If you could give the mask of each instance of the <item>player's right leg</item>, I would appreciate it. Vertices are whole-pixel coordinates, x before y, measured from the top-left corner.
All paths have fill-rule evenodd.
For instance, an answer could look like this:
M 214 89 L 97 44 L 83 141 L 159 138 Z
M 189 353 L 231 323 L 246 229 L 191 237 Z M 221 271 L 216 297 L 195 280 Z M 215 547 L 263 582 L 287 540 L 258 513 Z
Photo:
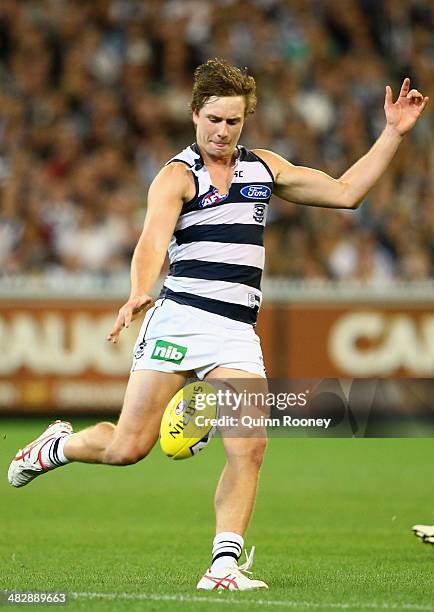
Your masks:
M 16 487 L 23 487 L 41 474 L 72 461 L 118 465 L 127 465 L 135 463 L 147 455 L 158 439 L 161 418 L 165 408 L 172 397 L 185 383 L 186 373 L 170 373 L 148 370 L 131 372 L 120 417 L 116 426 L 105 421 L 77 433 L 72 433 L 72 427 L 67 423 L 59 421 L 50 426 L 41 436 L 18 452 L 10 465 L 8 476 L 9 483 Z

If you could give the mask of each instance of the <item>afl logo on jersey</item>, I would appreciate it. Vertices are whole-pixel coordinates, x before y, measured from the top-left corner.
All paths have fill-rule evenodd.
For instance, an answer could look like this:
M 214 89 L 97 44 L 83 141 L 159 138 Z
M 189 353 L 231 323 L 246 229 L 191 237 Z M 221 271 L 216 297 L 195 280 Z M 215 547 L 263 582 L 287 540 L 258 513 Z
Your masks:
M 204 208 L 221 202 L 227 199 L 228 194 L 223 195 L 223 196 L 219 194 L 218 189 L 214 187 L 204 195 L 202 197 L 199 203 L 199 208 Z
M 268 186 L 256 184 L 257 185 L 248 185 L 242 188 L 239 192 L 245 197 L 251 199 L 260 199 L 264 200 L 268 199 L 271 195 L 271 190 Z

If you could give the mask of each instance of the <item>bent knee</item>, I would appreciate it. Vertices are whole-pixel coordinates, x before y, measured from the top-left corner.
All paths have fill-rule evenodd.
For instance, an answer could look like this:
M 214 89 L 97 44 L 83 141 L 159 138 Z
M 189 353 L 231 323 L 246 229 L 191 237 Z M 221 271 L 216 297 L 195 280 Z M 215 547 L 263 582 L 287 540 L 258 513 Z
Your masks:
M 94 427 L 94 430 L 101 434 L 101 435 L 111 437 L 115 431 L 116 427 L 113 423 L 109 422 L 103 422 L 105 421 L 97 423 Z
M 112 445 L 107 448 L 104 454 L 103 463 L 110 465 L 116 465 L 121 466 L 132 465 L 140 461 L 148 454 L 149 450 L 139 446 L 117 446 Z

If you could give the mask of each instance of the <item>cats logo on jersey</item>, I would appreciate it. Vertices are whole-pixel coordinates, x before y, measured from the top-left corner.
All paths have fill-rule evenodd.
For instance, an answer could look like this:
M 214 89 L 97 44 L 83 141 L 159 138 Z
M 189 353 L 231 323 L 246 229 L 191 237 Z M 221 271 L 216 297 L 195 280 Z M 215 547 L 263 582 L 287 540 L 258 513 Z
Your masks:
M 265 204 L 259 203 L 255 203 L 254 206 L 253 217 L 255 221 L 262 224 L 264 220 L 265 214 Z

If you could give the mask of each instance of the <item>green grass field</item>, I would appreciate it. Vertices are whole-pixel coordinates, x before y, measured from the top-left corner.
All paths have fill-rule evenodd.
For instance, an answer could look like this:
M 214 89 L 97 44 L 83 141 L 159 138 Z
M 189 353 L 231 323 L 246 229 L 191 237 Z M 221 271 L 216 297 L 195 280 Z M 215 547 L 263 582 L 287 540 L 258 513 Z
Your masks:
M 212 494 L 224 459 L 220 440 L 215 440 L 199 457 L 183 462 L 170 462 L 156 447 L 150 457 L 136 466 L 121 468 L 75 464 L 43 476 L 25 488 L 16 490 L 7 484 L 6 474 L 10 459 L 18 447 L 39 435 L 48 420 L 0 421 L 0 589 L 18 590 L 66 591 L 71 595 L 67 610 L 186 610 L 190 611 L 278 609 L 309 610 L 434 610 L 434 547 L 421 544 L 409 531 L 414 523 L 434 522 L 433 501 L 432 439 L 369 440 L 335 439 L 271 439 L 263 472 L 255 515 L 247 536 L 247 545 L 256 544 L 255 576 L 268 582 L 268 592 L 238 593 L 196 593 L 195 584 L 209 563 L 213 524 Z

